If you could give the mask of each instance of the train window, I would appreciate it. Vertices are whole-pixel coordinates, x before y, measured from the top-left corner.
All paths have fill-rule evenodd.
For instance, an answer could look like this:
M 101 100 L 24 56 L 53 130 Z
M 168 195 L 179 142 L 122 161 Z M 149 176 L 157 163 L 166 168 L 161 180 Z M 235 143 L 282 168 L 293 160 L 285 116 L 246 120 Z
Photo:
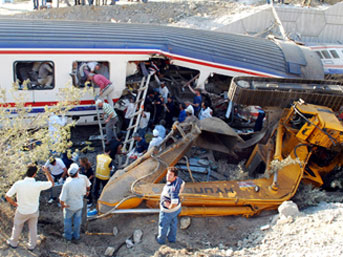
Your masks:
M 84 87 L 88 79 L 88 74 L 91 73 L 99 74 L 104 75 L 108 80 L 109 78 L 109 62 L 103 61 L 93 61 L 89 60 L 91 61 L 74 61 L 72 64 L 72 71 L 70 74 L 71 78 L 72 76 L 73 85 L 76 87 Z
M 339 59 L 339 56 L 337 52 L 335 51 L 337 50 L 330 50 L 330 52 L 333 57 L 333 58 L 338 59 Z
M 29 90 L 46 90 L 53 89 L 55 81 L 54 74 L 54 63 L 51 61 L 15 61 L 14 64 L 14 82 L 16 82 L 18 86 L 18 89 L 22 89 L 26 88 Z
M 323 59 L 323 56 L 320 51 L 315 51 L 320 58 L 321 59 Z
M 320 52 L 323 54 L 323 55 L 325 59 L 331 59 L 331 57 L 328 51 L 326 50 L 324 50 Z

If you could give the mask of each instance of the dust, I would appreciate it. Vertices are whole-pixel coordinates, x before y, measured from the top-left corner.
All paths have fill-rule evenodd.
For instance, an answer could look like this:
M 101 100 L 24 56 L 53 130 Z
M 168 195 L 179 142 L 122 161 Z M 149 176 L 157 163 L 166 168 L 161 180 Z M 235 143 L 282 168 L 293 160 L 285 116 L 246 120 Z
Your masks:
M 242 160 L 238 165 L 228 163 L 227 160 L 225 160 L 221 159 L 223 160 L 218 160 L 218 172 L 219 172 L 226 175 L 228 180 L 244 180 L 249 179 L 249 175 L 247 171 L 244 168 L 244 164 L 246 160 Z

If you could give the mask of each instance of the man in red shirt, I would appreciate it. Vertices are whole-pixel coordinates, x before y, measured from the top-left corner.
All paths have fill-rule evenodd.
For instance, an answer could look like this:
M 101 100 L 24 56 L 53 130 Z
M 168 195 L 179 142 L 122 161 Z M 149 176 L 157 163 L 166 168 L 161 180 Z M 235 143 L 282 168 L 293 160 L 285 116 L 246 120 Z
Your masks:
M 102 100 L 103 99 L 106 97 L 109 104 L 113 107 L 113 102 L 111 96 L 112 91 L 114 90 L 114 86 L 112 84 L 104 75 L 100 74 L 97 74 L 91 73 L 88 75 L 88 79 L 94 83 L 95 85 L 99 86 L 100 90 L 99 96 Z

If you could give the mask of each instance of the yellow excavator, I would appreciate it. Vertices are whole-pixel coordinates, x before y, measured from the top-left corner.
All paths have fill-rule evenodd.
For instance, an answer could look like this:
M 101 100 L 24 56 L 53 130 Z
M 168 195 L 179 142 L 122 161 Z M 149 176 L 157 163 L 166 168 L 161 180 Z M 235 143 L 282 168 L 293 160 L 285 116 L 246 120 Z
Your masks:
M 174 123 L 173 127 L 162 143 L 159 149 L 154 148 L 125 168 L 116 172 L 105 187 L 98 201 L 98 209 L 100 213 L 115 213 L 116 210 L 137 208 L 143 206 L 158 209 L 160 194 L 164 185 L 162 181 L 169 166 L 174 166 L 194 146 L 222 152 L 233 155 L 240 149 L 255 146 L 245 165 L 252 179 L 237 181 L 188 182 L 182 195 L 182 215 L 222 216 L 227 215 L 243 215 L 248 217 L 259 213 L 264 210 L 275 209 L 284 201 L 291 199 L 297 191 L 299 185 L 302 180 L 321 186 L 326 175 L 341 166 L 342 162 L 343 126 L 334 113 L 343 103 L 342 84 L 335 82 L 311 81 L 241 77 L 233 79 L 230 86 L 229 99 L 240 104 L 259 105 L 270 111 L 269 120 L 263 133 L 248 142 L 244 142 L 240 136 L 222 120 L 215 118 L 211 118 L 191 123 Z M 265 144 L 256 144 L 256 139 L 261 140 Z

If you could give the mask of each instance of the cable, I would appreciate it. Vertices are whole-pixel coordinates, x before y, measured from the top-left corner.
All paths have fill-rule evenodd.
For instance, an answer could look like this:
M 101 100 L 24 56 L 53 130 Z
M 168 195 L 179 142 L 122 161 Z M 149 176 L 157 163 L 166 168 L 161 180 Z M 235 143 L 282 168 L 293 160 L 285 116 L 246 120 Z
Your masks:
M 186 159 L 187 170 L 188 169 L 192 182 L 195 183 L 194 178 L 193 178 L 189 163 L 188 157 L 186 156 L 182 157 Z

